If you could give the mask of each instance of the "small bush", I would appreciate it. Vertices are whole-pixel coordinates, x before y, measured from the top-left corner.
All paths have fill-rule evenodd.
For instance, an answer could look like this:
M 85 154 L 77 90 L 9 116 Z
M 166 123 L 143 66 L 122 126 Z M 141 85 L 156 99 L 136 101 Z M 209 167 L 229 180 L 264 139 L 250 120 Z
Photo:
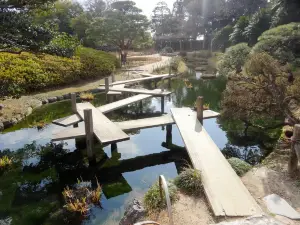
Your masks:
M 181 74 L 185 73 L 188 69 L 185 63 L 182 58 L 178 56 L 179 57 L 173 57 L 171 61 L 171 65 L 172 71 L 174 71 Z
M 252 52 L 255 53 L 266 52 L 284 64 L 288 62 L 293 63 L 297 62 L 297 58 L 300 58 L 299 54 L 300 50 L 300 23 L 289 23 L 291 24 L 282 25 L 266 31 L 258 38 L 258 43 L 253 47 Z
M 161 53 L 172 53 L 175 51 L 170 47 L 164 47 L 161 51 Z
M 246 162 L 238 158 L 233 158 L 235 157 L 228 159 L 229 164 L 231 165 L 233 169 L 237 174 L 238 176 L 242 176 L 252 168 L 252 166 Z
M 160 191 L 159 184 L 157 181 L 156 183 L 152 185 L 148 191 L 146 193 L 144 197 L 144 204 L 147 211 L 150 212 L 156 211 L 166 207 L 166 202 L 164 194 L 164 191 L 163 194 L 163 201 L 160 196 Z M 171 203 L 174 203 L 178 198 L 177 194 L 177 190 L 176 186 L 172 183 L 169 182 L 168 185 L 169 193 L 171 201 Z
M 83 101 L 89 101 L 94 100 L 94 95 L 93 94 L 88 92 L 85 92 L 80 94 L 80 99 Z
M 187 168 L 177 176 L 174 181 L 175 185 L 182 191 L 188 194 L 197 196 L 202 194 L 203 192 L 203 188 L 201 176 L 200 171 L 191 168 Z
M 242 70 L 242 68 L 246 61 L 251 50 L 246 43 L 241 43 L 227 49 L 225 53 L 218 59 L 217 67 L 219 71 L 220 75 L 228 76 L 231 72 L 238 72 Z
M 92 49 L 83 47 L 79 47 L 76 52 L 76 56 L 80 58 L 80 61 L 82 65 L 82 69 L 81 73 L 82 77 L 90 77 L 92 78 L 99 77 L 99 75 L 110 75 L 115 68 L 120 68 L 120 62 L 116 57 L 111 54 L 105 52 Z

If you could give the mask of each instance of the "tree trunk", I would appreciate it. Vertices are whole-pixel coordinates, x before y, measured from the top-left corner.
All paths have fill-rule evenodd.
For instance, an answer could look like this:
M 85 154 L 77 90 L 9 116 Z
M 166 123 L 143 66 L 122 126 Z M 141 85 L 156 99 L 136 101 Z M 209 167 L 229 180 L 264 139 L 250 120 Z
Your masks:
M 300 124 L 296 124 L 294 127 L 291 149 L 289 162 L 288 167 L 288 171 L 291 176 L 295 175 L 298 169 L 298 160 L 300 163 Z

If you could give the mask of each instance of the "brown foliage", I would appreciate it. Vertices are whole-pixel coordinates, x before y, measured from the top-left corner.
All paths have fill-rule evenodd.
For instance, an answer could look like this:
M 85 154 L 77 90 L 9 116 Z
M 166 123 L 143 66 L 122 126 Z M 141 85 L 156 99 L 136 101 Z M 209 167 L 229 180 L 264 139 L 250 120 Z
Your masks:
M 298 102 L 300 98 L 300 88 L 299 90 L 300 79 L 296 77 L 296 78 L 292 84 L 288 80 L 289 70 L 288 65 L 283 66 L 276 60 L 266 53 L 258 53 L 250 56 L 241 73 L 234 73 L 230 75 L 227 87 L 224 93 L 224 98 L 222 103 L 223 113 L 224 116 L 228 116 L 247 121 L 250 121 L 256 118 L 264 116 L 271 117 L 288 117 L 293 124 L 300 121 L 291 111 L 289 107 L 291 101 Z

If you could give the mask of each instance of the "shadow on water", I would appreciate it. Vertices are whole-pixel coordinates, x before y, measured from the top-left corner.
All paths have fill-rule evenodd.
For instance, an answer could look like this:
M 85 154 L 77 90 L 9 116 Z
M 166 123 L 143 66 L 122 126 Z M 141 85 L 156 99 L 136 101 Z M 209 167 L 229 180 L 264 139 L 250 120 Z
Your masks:
M 37 129 L 36 125 L 41 122 L 48 123 L 53 120 L 72 114 L 70 100 L 43 106 L 35 111 L 23 121 L 0 135 L 0 156 L 7 155 L 13 158 L 14 163 L 10 168 L 0 173 L 0 220 L 13 220 L 12 224 L 20 225 L 97 224 L 118 224 L 123 214 L 125 205 L 134 198 L 141 198 L 147 189 L 157 180 L 159 175 L 163 174 L 167 179 L 173 179 L 190 162 L 179 132 L 176 126 L 172 125 L 172 136 L 166 134 L 166 126 L 134 131 L 130 133 L 130 140 L 119 143 L 115 146 L 102 146 L 96 141 L 94 148 L 97 164 L 89 166 L 86 153 L 84 139 L 70 140 L 63 143 L 50 143 L 52 133 L 65 129 L 51 124 L 47 125 L 42 129 Z M 278 134 L 277 131 L 262 132 L 251 127 L 246 129 L 242 123 L 231 119 L 205 119 L 204 126 L 216 144 L 223 152 L 226 157 L 238 157 L 253 164 L 259 162 L 266 152 L 269 152 Z M 222 93 L 226 86 L 226 78 L 221 77 L 211 80 L 196 79 L 195 74 L 189 74 L 183 78 L 173 79 L 171 87 L 173 93 L 170 98 L 165 98 L 165 111 L 169 114 L 172 107 L 193 107 L 197 96 L 204 96 L 205 102 L 212 110 L 219 111 Z M 78 179 L 91 182 L 94 188 L 96 184 L 96 178 L 100 182 L 103 194 L 101 198 L 103 209 L 92 206 L 88 218 L 83 218 L 66 213 L 62 192 L 66 186 L 72 187 L 76 184 Z M 138 103 L 116 111 L 107 115 L 111 120 L 119 121 L 150 117 L 160 115 L 161 98 L 143 100 L 142 109 Z M 99 106 L 106 103 L 104 94 L 98 94 L 92 104 Z M 82 122 L 79 126 L 83 126 Z

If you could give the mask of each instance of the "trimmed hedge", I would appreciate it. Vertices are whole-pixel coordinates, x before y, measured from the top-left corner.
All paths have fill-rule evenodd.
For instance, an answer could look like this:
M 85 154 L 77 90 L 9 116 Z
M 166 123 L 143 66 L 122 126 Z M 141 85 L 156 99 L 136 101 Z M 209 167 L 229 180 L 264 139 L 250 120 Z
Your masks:
M 250 46 L 249 48 L 247 44 L 248 43 L 242 43 L 235 45 L 228 48 L 224 54 L 219 57 L 217 65 L 220 75 L 226 76 L 230 76 L 230 72 L 235 72 L 241 70 L 246 61 L 251 50 Z
M 288 62 L 289 63 L 298 63 L 299 66 L 298 61 L 300 57 L 300 23 L 289 23 L 291 24 L 282 25 L 266 31 L 258 38 L 258 43 L 252 48 L 252 52 L 255 53 L 266 52 L 284 64 Z
M 69 84 L 83 80 L 93 78 L 100 78 L 111 74 L 118 65 L 116 57 L 108 53 L 86 48 L 79 48 L 76 54 L 77 56 L 72 58 L 68 58 L 45 54 L 34 54 L 26 52 L 22 52 L 21 54 L 0 53 L 0 96 L 13 96 L 25 94 L 43 90 L 47 88 L 53 88 Z

